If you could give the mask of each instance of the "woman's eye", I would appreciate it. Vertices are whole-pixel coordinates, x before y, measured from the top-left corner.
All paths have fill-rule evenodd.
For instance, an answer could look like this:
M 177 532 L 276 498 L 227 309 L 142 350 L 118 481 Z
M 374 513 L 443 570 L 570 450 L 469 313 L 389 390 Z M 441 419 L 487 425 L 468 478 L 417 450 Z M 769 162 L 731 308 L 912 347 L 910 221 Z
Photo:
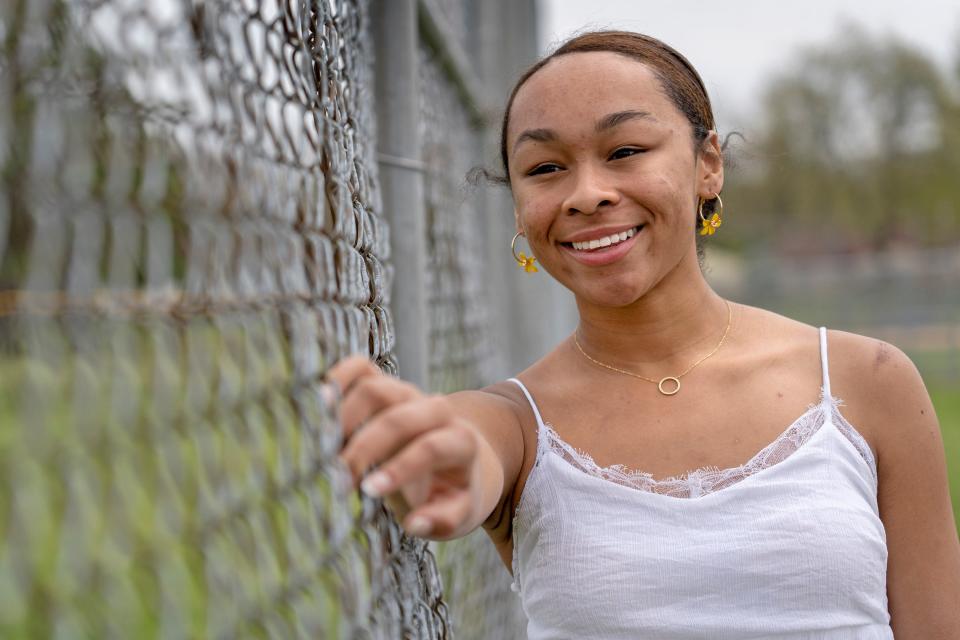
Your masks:
M 553 164 L 543 164 L 537 166 L 528 172 L 529 176 L 540 175 L 550 173 L 560 170 L 560 166 Z
M 623 147 L 614 151 L 611 155 L 611 159 L 618 159 L 628 157 L 637 154 L 642 153 L 643 149 L 632 147 Z

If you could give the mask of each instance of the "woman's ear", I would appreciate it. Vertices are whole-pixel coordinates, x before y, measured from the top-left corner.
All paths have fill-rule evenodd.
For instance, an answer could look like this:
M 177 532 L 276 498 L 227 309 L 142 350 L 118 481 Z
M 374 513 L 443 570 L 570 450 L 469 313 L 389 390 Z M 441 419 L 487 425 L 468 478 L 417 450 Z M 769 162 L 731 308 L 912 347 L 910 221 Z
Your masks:
M 520 222 L 520 218 L 518 210 L 514 207 L 515 231 L 517 233 L 523 233 L 523 228 Z
M 721 192 L 724 180 L 723 154 L 719 137 L 716 131 L 710 131 L 707 137 L 701 144 L 698 161 L 698 194 L 701 198 L 708 199 L 715 196 Z

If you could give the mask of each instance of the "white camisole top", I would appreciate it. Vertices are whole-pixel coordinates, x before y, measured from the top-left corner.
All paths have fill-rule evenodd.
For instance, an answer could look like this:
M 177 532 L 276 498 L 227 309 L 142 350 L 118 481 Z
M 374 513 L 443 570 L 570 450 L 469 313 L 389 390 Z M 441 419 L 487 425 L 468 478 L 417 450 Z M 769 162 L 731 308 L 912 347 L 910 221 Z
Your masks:
M 536 458 L 513 519 L 513 590 L 519 592 L 528 621 L 528 639 L 785 640 L 892 640 L 886 596 L 887 539 L 878 513 L 876 464 L 868 444 L 841 415 L 830 389 L 825 328 L 819 329 L 823 383 L 820 403 L 812 406 L 769 445 L 742 466 L 728 469 L 707 468 L 662 480 L 618 466 L 601 468 L 586 454 L 565 443 L 543 418 L 527 388 L 514 378 L 532 406 L 539 430 Z

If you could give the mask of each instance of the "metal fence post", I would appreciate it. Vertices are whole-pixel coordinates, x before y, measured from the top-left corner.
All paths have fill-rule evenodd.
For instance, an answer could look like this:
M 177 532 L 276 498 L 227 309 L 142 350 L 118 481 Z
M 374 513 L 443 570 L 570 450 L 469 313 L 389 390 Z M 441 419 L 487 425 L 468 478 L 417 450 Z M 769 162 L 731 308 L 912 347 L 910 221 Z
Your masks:
M 576 311 L 571 295 L 545 272 L 526 274 L 517 269 L 510 254 L 510 241 L 514 233 L 513 202 L 508 188 L 489 190 L 485 202 L 487 216 L 488 270 L 490 282 L 498 283 L 490 295 L 494 308 L 491 314 L 495 335 L 502 336 L 500 365 L 506 368 L 500 372 L 501 378 L 521 371 L 548 352 L 569 333 L 576 323 Z M 490 115 L 492 122 L 485 137 L 484 158 L 487 165 L 499 171 L 499 122 L 509 91 L 523 70 L 537 59 L 537 6 L 535 0 L 499 0 L 479 3 L 478 59 L 487 94 L 495 108 Z M 520 249 L 530 252 L 521 241 Z
M 395 269 L 391 303 L 396 334 L 396 353 L 401 377 L 424 389 L 428 382 L 428 330 L 426 275 L 427 254 L 425 222 L 423 166 L 421 159 L 420 112 L 418 85 L 418 10 L 416 0 L 373 0 L 371 11 L 375 47 L 376 103 L 378 130 L 378 154 L 383 205 L 391 230 L 391 259 Z

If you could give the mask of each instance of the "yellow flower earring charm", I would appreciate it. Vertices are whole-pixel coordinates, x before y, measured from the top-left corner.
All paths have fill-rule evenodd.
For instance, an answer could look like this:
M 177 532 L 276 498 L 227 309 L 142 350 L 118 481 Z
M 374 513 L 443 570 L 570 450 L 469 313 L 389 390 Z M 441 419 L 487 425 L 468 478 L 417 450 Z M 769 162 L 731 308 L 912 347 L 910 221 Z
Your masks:
M 520 268 L 524 269 L 525 272 L 530 273 L 538 272 L 538 269 L 535 264 L 536 258 L 532 256 L 528 256 L 522 251 L 518 254 L 516 250 L 516 242 L 523 232 L 517 232 L 513 238 L 511 244 L 511 251 L 514 258 Z
M 709 200 L 700 200 L 698 211 L 699 217 L 702 225 L 700 231 L 700 235 L 704 236 L 709 235 L 713 235 L 722 224 L 722 220 L 723 204 L 719 194 L 710 199 L 716 199 L 717 203 L 717 208 L 710 218 L 705 218 L 703 211 L 703 206 Z

